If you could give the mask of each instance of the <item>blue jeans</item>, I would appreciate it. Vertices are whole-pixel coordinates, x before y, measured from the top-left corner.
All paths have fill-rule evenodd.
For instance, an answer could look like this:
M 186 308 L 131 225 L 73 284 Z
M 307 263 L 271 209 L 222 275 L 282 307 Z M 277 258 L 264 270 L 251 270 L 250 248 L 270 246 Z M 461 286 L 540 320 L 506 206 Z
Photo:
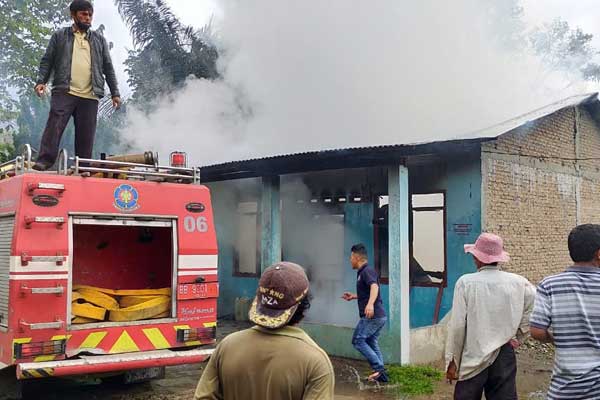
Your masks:
M 383 358 L 378 343 L 378 338 L 382 329 L 385 325 L 388 318 L 385 317 L 381 318 L 372 318 L 374 319 L 361 318 L 355 329 L 352 340 L 352 343 L 355 349 L 361 353 L 367 360 L 372 368 L 375 372 L 381 372 L 385 370 Z

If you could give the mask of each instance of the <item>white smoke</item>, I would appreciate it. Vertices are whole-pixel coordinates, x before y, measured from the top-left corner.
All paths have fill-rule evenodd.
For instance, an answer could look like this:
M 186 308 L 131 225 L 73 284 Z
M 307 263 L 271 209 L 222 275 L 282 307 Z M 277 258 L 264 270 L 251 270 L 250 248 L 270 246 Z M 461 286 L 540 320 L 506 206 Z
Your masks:
M 182 90 L 160 104 L 157 111 L 148 116 L 138 111 L 130 112 L 127 135 L 145 148 L 154 148 L 166 154 L 174 149 L 186 149 L 195 164 L 204 165 L 234 160 L 322 149 L 417 142 L 453 138 L 519 115 L 572 94 L 591 91 L 584 83 L 573 83 L 573 77 L 547 71 L 537 58 L 507 46 L 500 39 L 511 33 L 509 7 L 488 8 L 494 1 L 466 0 L 443 2 L 435 0 L 404 1 L 314 0 L 221 0 L 222 16 L 215 23 L 219 38 L 221 81 L 191 79 Z

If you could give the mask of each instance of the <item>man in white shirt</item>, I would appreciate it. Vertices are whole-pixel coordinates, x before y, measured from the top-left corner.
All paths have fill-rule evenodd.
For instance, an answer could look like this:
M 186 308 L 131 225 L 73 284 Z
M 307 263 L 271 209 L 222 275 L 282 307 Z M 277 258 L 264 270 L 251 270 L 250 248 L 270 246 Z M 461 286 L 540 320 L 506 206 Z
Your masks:
M 524 278 L 518 275 L 502 271 L 498 265 L 509 261 L 509 255 L 503 250 L 503 241 L 499 236 L 488 233 L 482 233 L 474 245 L 465 245 L 465 252 L 472 255 L 478 271 L 461 277 L 455 285 L 452 313 L 448 328 L 448 335 L 446 348 L 447 378 L 449 382 L 457 380 L 453 399 L 462 400 L 480 400 L 484 391 L 487 400 L 506 400 L 517 399 L 516 386 L 516 360 L 514 350 L 528 332 L 528 321 L 534 305 L 535 287 Z

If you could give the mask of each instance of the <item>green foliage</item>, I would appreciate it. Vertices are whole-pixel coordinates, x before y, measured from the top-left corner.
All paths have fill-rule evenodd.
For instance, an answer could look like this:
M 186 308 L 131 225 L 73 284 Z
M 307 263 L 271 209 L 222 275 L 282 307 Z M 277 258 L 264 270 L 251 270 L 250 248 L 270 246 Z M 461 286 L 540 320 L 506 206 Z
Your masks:
M 133 93 L 132 100 L 139 105 L 147 104 L 151 101 L 180 87 L 190 75 L 199 78 L 214 79 L 218 77 L 216 65 L 218 54 L 215 47 L 209 43 L 210 26 L 198 31 L 181 24 L 163 0 L 115 0 L 118 10 L 129 28 L 136 48 L 129 52 L 129 56 L 125 63 L 129 77 L 129 83 Z
M 67 22 L 69 18 L 68 9 L 69 0 L 0 0 L 0 61 L 0 127 L 16 129 L 23 125 L 17 123 L 23 105 L 23 101 L 30 98 L 29 94 L 33 92 L 39 61 L 44 51 L 53 30 Z M 6 149 L 0 148 L 0 160 L 2 152 Z M 18 137 L 20 132 L 15 133 Z
M 15 88 L 19 95 L 33 88 L 40 58 L 45 50 L 49 38 L 54 30 L 69 21 L 68 6 L 71 0 L 0 0 L 0 47 L 2 51 L 0 55 L 0 87 L 6 88 L 10 87 Z
M 410 395 L 428 395 L 434 393 L 434 383 L 441 380 L 443 376 L 442 372 L 432 367 L 426 366 L 406 366 L 390 365 L 388 369 L 390 384 L 399 394 Z
M 14 146 L 10 143 L 3 141 L 7 139 L 12 139 L 13 133 L 13 128 L 0 128 L 0 137 L 2 141 L 0 141 L 0 164 L 14 158 L 15 152 Z

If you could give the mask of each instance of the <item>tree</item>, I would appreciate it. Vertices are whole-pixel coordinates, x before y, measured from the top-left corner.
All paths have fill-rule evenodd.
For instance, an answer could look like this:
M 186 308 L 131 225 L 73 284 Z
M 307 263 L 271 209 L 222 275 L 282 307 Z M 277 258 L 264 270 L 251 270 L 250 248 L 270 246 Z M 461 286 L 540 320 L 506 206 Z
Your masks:
M 42 101 L 25 106 L 25 102 L 33 99 L 31 95 L 36 78 L 39 61 L 44 51 L 51 34 L 55 29 L 67 22 L 69 17 L 68 10 L 69 0 L 37 0 L 33 1 L 15 0 L 0 0 L 0 47 L 2 51 L 0 55 L 0 126 L 6 131 L 15 132 L 15 138 L 20 136 L 19 127 L 23 127 L 23 121 L 19 122 L 20 111 L 24 109 L 35 110 L 48 106 L 48 100 Z M 0 149 L 0 160 L 5 160 L 7 151 L 14 153 L 14 147 L 4 143 Z M 24 118 L 30 120 L 31 114 Z
M 34 1 L 14 0 L 0 0 L 0 47 L 2 51 L 0 55 L 0 122 L 13 121 L 16 116 L 17 97 L 32 89 L 36 78 L 38 65 L 52 31 L 67 21 L 69 17 L 68 11 L 69 0 L 38 0 Z
M 560 19 L 556 19 L 550 23 L 547 23 L 533 30 L 530 35 L 530 43 L 533 50 L 551 69 L 570 72 L 577 71 L 587 80 L 600 81 L 600 66 L 595 61 L 599 51 L 592 46 L 593 35 L 585 33 L 579 28 L 572 29 L 566 21 Z
M 132 100 L 139 104 L 144 104 L 161 94 L 165 94 L 181 86 L 190 75 L 200 78 L 213 79 L 218 77 L 216 65 L 218 54 L 215 47 L 209 43 L 207 39 L 210 27 L 197 31 L 180 23 L 163 0 L 115 0 L 118 10 L 131 31 L 135 49 L 130 51 L 126 64 L 129 77 L 129 84 L 133 91 Z

